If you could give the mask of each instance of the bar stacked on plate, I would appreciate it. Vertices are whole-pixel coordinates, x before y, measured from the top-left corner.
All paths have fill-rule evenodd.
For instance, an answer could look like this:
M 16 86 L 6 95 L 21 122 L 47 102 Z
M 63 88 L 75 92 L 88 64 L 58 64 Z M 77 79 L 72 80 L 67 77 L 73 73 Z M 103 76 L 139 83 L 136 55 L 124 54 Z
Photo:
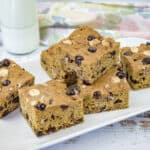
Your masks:
M 80 89 L 80 95 L 83 99 L 84 113 L 92 113 L 104 111 L 109 110 L 119 109 L 128 107 L 128 103 L 129 89 L 128 84 L 126 81 L 126 75 L 123 70 L 120 64 L 118 64 L 119 60 L 119 56 L 120 44 L 116 42 L 111 38 L 101 36 L 100 34 L 91 28 L 86 26 L 82 26 L 74 31 L 68 38 L 64 39 L 58 43 L 54 45 L 47 50 L 42 52 L 41 57 L 41 64 L 46 71 L 52 78 L 57 79 L 63 80 L 67 84 L 68 88 L 71 88 L 70 91 L 72 91 L 72 85 L 74 84 L 78 84 Z

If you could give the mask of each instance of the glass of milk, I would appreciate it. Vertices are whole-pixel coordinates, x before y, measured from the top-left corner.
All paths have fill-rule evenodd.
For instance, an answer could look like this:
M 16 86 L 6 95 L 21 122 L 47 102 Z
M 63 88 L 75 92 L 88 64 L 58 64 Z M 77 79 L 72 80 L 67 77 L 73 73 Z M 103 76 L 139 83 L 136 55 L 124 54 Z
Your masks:
M 35 50 L 39 47 L 39 31 L 38 18 L 36 4 L 36 0 L 0 0 L 0 26 L 2 33 L 2 40 L 4 47 L 8 52 L 16 54 L 23 54 L 31 52 Z

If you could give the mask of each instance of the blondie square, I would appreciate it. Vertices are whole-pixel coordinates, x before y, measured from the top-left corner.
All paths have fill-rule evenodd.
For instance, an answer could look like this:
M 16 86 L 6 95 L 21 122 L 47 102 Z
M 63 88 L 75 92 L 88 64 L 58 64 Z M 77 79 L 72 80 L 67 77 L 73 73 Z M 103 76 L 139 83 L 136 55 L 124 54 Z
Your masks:
M 34 77 L 30 73 L 26 71 L 18 65 L 13 61 L 7 59 L 3 59 L 5 60 L 0 61 L 0 97 L 0 118 L 1 118 L 5 116 L 9 113 L 16 109 L 19 105 L 18 89 L 22 88 L 23 87 L 32 85 L 34 82 Z
M 83 103 L 82 99 L 78 96 L 79 92 L 77 87 L 69 87 L 69 90 L 66 86 L 62 81 L 55 80 L 51 80 L 46 83 L 24 88 L 20 90 L 19 91 L 20 102 L 22 114 L 27 120 L 30 125 L 35 132 L 37 136 L 39 136 L 51 133 L 56 131 L 62 128 L 65 128 L 74 125 L 83 121 Z
M 150 43 L 145 43 L 147 44 L 142 44 L 138 47 L 124 47 L 121 52 L 121 56 L 123 65 L 125 70 L 126 70 L 127 76 L 128 81 L 130 85 L 133 89 L 139 89 L 143 88 L 150 87 Z
M 126 76 L 122 69 L 123 68 L 118 66 L 118 67 L 111 68 L 108 72 L 101 77 L 92 85 L 86 86 L 88 85 L 80 85 L 81 91 L 81 95 L 83 99 L 84 106 L 84 110 L 85 114 L 92 113 L 100 112 L 104 111 L 108 111 L 112 110 L 119 109 L 127 108 L 129 104 L 129 88 L 128 84 L 126 80 Z
M 54 45 L 47 50 L 42 52 L 41 55 L 41 64 L 46 71 L 52 78 L 57 79 L 61 79 L 65 80 L 68 85 L 70 85 L 76 82 L 78 77 L 82 82 L 83 82 L 87 84 L 91 84 L 95 81 L 103 74 L 109 70 L 112 66 L 117 64 L 118 60 L 119 50 L 120 44 L 116 42 L 111 38 L 104 37 L 102 36 L 97 32 L 91 28 L 87 26 L 81 26 L 81 27 L 77 29 L 67 38 Z

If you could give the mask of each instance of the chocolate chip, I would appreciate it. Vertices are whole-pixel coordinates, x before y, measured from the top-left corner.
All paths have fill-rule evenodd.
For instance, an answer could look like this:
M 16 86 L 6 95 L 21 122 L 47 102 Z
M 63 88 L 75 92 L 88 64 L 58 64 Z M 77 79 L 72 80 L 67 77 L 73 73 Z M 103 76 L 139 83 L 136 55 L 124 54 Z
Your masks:
M 150 57 L 147 57 L 143 59 L 142 62 L 144 65 L 150 64 Z
M 93 94 L 93 98 L 97 99 L 101 99 L 102 97 L 101 92 L 99 91 L 95 91 Z
M 7 59 L 5 59 L 1 61 L 1 65 L 5 67 L 8 67 L 10 65 L 10 61 Z
M 122 103 L 122 100 L 118 99 L 113 103 L 115 104 Z
M 41 60 L 43 64 L 46 64 L 46 61 L 43 59 Z
M 97 48 L 92 46 L 91 45 L 88 49 L 89 52 L 93 53 L 97 51 Z
M 69 106 L 66 104 L 62 104 L 60 105 L 61 109 L 66 110 Z
M 67 88 L 66 94 L 70 96 L 73 95 L 79 94 L 80 91 L 79 90 L 76 84 L 74 85 L 72 85 Z
M 75 57 L 75 62 L 77 65 L 81 65 L 81 63 L 84 59 L 84 57 L 79 55 Z
M 91 41 L 96 38 L 95 37 L 94 35 L 89 35 L 87 38 L 88 41 Z
M 54 114 L 53 116 L 52 114 L 51 117 L 54 121 L 55 117 Z
M 77 119 L 77 121 L 78 123 L 83 121 L 83 118 L 79 118 L 81 119 Z
M 150 44 L 150 42 L 146 42 L 146 46 L 149 46 Z
M 128 73 L 126 73 L 126 77 L 128 80 L 129 76 Z
M 38 110 L 43 111 L 45 110 L 46 106 L 44 103 L 37 103 L 35 106 Z
M 53 100 L 54 99 L 50 99 L 49 102 L 49 104 L 52 104 Z
M 111 96 L 113 96 L 115 95 L 111 92 L 109 92 L 110 97 Z
M 54 127 L 49 127 L 48 130 L 48 132 L 55 132 L 56 130 L 56 128 Z
M 135 84 L 139 84 L 139 81 L 133 79 L 131 75 L 130 77 L 130 81 Z
M 9 111 L 7 110 L 3 112 L 2 117 L 4 117 L 8 115 L 9 113 Z
M 138 76 L 143 76 L 145 74 L 142 72 L 138 74 L 140 75 Z
M 73 89 L 68 88 L 66 94 L 69 95 L 75 95 L 75 90 Z
M 15 95 L 13 94 L 12 93 L 11 98 L 14 99 Z
M 4 80 L 2 83 L 3 86 L 8 86 L 11 82 L 8 80 Z
M 133 61 L 137 61 L 139 59 L 133 59 Z
M 37 137 L 39 137 L 45 134 L 42 133 L 42 131 L 37 131 L 36 134 Z
M 28 121 L 29 118 L 28 114 L 26 113 L 25 117 Z
M 68 74 L 65 74 L 64 79 L 66 79 L 70 76 Z
M 0 105 L 0 111 L 4 110 L 3 109 L 2 105 L 1 107 Z
M 88 80 L 83 80 L 83 84 L 86 85 L 91 85 Z
M 116 73 L 116 77 L 117 76 L 121 79 L 125 78 L 126 76 L 126 74 L 122 71 L 120 71 Z
M 102 74 L 106 69 L 106 67 L 102 67 L 101 72 Z
M 131 51 L 127 51 L 123 53 L 125 54 L 123 55 L 127 56 L 131 56 L 133 53 Z
M 114 51 L 110 52 L 110 53 L 112 57 L 112 58 L 116 55 L 116 51 Z
M 19 103 L 19 97 L 17 97 L 13 99 L 12 102 L 15 103 Z
M 106 105 L 101 107 L 100 108 L 100 112 L 101 112 L 105 111 L 106 107 Z
M 75 84 L 77 81 L 77 73 L 74 71 L 70 71 L 72 72 L 67 72 L 64 78 L 65 78 L 65 82 L 67 85 L 68 86 Z
M 122 67 L 118 67 L 117 70 L 119 71 L 123 71 L 123 68 Z
M 7 108 L 7 104 L 8 106 L 7 101 L 4 105 L 5 108 Z

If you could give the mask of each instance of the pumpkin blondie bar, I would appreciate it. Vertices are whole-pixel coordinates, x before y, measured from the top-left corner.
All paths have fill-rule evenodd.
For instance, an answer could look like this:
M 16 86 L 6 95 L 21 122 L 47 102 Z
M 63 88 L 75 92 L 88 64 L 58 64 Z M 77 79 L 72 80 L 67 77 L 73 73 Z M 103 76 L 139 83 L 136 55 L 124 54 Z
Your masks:
M 126 75 L 123 71 L 122 67 L 118 66 L 112 68 L 95 82 L 93 85 L 86 85 L 80 84 L 81 94 L 81 95 L 83 99 L 84 107 L 84 111 L 86 114 L 112 110 L 119 109 L 127 108 L 129 104 L 129 87 L 128 83 L 126 79 Z
M 16 109 L 19 105 L 18 89 L 22 88 L 23 87 L 32 85 L 34 82 L 34 77 L 30 73 L 26 71 L 18 65 L 13 61 L 8 59 L 3 59 L 5 60 L 0 61 L 0 97 L 0 118 L 4 117 L 5 116 L 9 113 Z
M 150 43 L 145 43 L 147 44 L 142 44 L 138 47 L 124 47 L 121 52 L 121 56 L 123 65 L 125 70 L 126 70 L 127 76 L 128 81 L 130 85 L 133 89 L 139 89 L 143 88 L 150 87 Z
M 70 85 L 76 82 L 78 77 L 83 83 L 89 84 L 91 84 L 95 81 L 103 74 L 109 70 L 112 66 L 117 64 L 118 60 L 119 50 L 120 44 L 116 42 L 111 38 L 107 38 L 100 35 L 98 32 L 87 26 L 82 26 L 73 31 L 73 32 L 69 37 L 52 46 L 47 50 L 43 51 L 41 54 L 41 64 L 46 71 L 49 75 L 50 76 L 55 79 L 61 79 L 65 80 L 68 85 Z
M 40 84 L 29 87 L 26 87 L 20 90 L 19 91 L 20 102 L 21 108 L 22 113 L 35 132 L 37 136 L 39 136 L 51 133 L 56 131 L 62 128 L 65 128 L 74 125 L 83 121 L 83 103 L 82 99 L 78 95 L 80 91 L 79 91 L 77 87 L 73 87 L 67 88 L 66 84 L 65 84 L 61 81 L 56 80 L 52 80 L 42 84 Z

